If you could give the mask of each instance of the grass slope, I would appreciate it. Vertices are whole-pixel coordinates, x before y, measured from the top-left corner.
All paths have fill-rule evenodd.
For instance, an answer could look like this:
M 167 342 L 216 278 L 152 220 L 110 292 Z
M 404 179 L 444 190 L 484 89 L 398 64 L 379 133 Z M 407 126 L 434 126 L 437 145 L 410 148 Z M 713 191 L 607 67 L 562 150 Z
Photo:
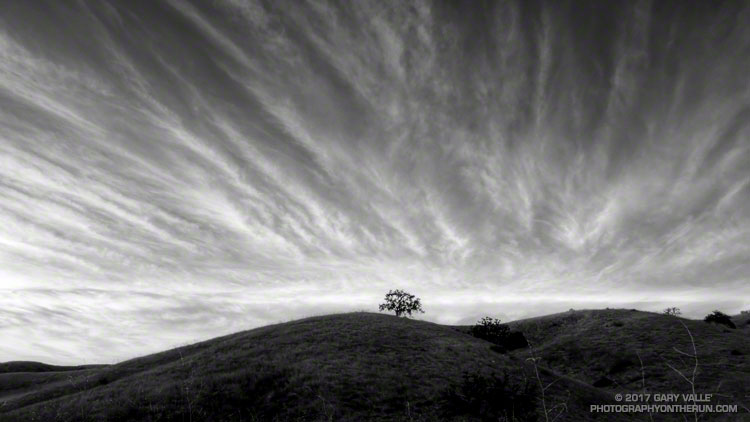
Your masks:
M 750 330 L 750 312 L 746 312 L 731 317 L 733 321 L 736 325 L 738 329 Z
M 11 362 L 0 363 L 0 403 L 26 395 L 32 390 L 36 390 L 54 385 L 59 385 L 87 374 L 95 373 L 97 369 L 103 368 L 108 365 L 57 366 L 28 361 L 13 361 Z
M 694 366 L 694 359 L 679 352 L 694 353 L 687 327 L 694 338 L 698 359 L 698 367 L 695 380 L 696 393 L 711 393 L 722 403 L 738 404 L 741 415 L 706 415 L 701 419 L 749 420 L 746 408 L 750 408 L 750 338 L 746 329 L 731 329 L 718 325 L 648 312 L 609 309 L 575 311 L 518 321 L 510 323 L 511 328 L 522 331 L 533 345 L 543 364 L 564 375 L 615 393 L 647 391 L 653 393 L 691 393 L 690 384 L 668 365 L 675 367 L 690 379 Z M 524 356 L 527 351 L 514 351 L 517 356 Z
M 493 352 L 489 343 L 472 337 L 451 327 L 379 314 L 355 313 L 310 318 L 251 330 L 109 366 L 70 372 L 73 376 L 28 388 L 24 394 L 7 396 L 0 410 L 0 421 L 287 421 L 376 421 L 481 420 L 470 413 L 449 416 L 445 412 L 447 392 L 462 384 L 465 374 L 506 374 L 512 389 L 535 384 L 534 369 L 525 359 Z M 547 407 L 563 404 L 568 408 L 557 421 L 608 420 L 633 420 L 626 415 L 592 415 L 588 410 L 589 404 L 612 403 L 611 394 L 576 380 L 559 376 L 554 372 L 541 367 L 540 376 L 544 385 L 554 382 L 545 392 Z M 534 405 L 541 405 L 537 389 Z

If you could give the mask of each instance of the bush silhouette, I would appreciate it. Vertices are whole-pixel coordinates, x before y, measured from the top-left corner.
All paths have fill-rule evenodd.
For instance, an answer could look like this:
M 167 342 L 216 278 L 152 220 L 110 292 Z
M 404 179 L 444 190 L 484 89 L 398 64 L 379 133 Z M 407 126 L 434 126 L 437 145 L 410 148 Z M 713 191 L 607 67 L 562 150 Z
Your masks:
M 519 331 L 511 331 L 508 335 L 503 345 L 508 351 L 515 350 L 520 348 L 524 348 L 528 347 L 528 342 L 523 333 Z
M 493 342 L 498 339 L 503 339 L 509 334 L 510 330 L 506 324 L 502 324 L 500 319 L 496 319 L 489 317 L 484 317 L 473 326 L 470 331 L 473 336 Z
M 385 296 L 385 302 L 379 305 L 379 310 L 382 311 L 386 310 L 388 311 L 392 311 L 399 317 L 405 314 L 411 316 L 413 312 L 419 312 L 424 313 L 422 308 L 420 299 L 411 294 L 401 290 L 390 290 Z
M 717 310 L 703 318 L 705 322 L 724 325 L 735 330 L 736 326 L 733 322 L 729 316 Z
M 470 333 L 474 336 L 496 344 L 500 348 L 493 348 L 493 350 L 500 351 L 509 351 L 528 346 L 528 342 L 522 332 L 518 331 L 511 331 L 507 324 L 502 324 L 501 320 L 488 317 L 484 317 L 475 325 L 470 329 Z

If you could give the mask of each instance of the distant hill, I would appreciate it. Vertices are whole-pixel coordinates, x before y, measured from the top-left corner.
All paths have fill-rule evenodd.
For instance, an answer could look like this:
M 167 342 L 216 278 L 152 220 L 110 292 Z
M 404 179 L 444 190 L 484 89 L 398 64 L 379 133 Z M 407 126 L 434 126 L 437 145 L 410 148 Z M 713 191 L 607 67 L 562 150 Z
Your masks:
M 697 383 L 703 393 L 703 385 L 721 379 L 726 381 L 720 388 L 724 393 L 741 394 L 750 374 L 748 363 L 748 338 L 742 331 L 726 332 L 720 327 L 650 313 L 606 310 L 565 313 L 513 323 L 514 327 L 525 331 L 541 360 L 536 369 L 528 359 L 530 352 L 522 349 L 509 354 L 498 354 L 489 343 L 466 334 L 465 329 L 379 314 L 355 313 L 316 317 L 250 330 L 108 366 L 60 371 L 0 373 L 0 421 L 410 421 L 462 421 L 489 420 L 486 408 L 506 394 L 515 395 L 520 416 L 515 419 L 545 421 L 540 383 L 544 386 L 544 404 L 553 416 L 562 411 L 556 421 L 616 421 L 649 420 L 647 415 L 590 412 L 591 404 L 614 404 L 614 393 L 641 390 L 640 364 L 634 363 L 630 352 L 638 350 L 644 362 L 646 387 L 653 392 L 683 392 L 684 382 L 661 368 L 658 356 L 666 357 L 673 345 L 685 350 L 687 334 L 679 321 L 685 322 L 695 334 L 701 365 Z M 706 415 L 700 420 L 743 420 L 722 415 Z M 683 420 L 681 415 L 659 415 L 655 420 Z M 532 413 L 520 414 L 525 399 L 533 405 Z M 491 389 L 497 380 L 504 380 L 505 392 Z M 614 385 L 600 385 L 602 375 L 613 381 Z M 742 355 L 730 354 L 735 347 Z
M 70 366 L 61 366 L 45 364 L 40 362 L 26 361 L 13 361 L 9 362 L 0 363 L 0 374 L 16 372 L 52 372 L 75 371 L 105 366 L 107 365 L 92 365 Z

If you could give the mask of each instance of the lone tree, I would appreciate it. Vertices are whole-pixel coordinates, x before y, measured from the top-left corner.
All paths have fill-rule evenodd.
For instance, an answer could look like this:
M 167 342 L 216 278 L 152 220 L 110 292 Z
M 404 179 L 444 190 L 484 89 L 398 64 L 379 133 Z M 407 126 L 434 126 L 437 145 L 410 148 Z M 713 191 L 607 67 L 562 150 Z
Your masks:
M 413 312 L 419 312 L 424 313 L 421 304 L 420 299 L 409 293 L 402 290 L 390 290 L 385 296 L 385 302 L 379 305 L 379 310 L 382 311 L 386 310 L 389 311 L 393 311 L 399 317 L 405 314 L 411 316 Z
M 681 315 L 681 311 L 680 308 L 674 307 L 669 307 L 671 308 L 666 308 L 663 312 L 664 315 L 677 316 Z

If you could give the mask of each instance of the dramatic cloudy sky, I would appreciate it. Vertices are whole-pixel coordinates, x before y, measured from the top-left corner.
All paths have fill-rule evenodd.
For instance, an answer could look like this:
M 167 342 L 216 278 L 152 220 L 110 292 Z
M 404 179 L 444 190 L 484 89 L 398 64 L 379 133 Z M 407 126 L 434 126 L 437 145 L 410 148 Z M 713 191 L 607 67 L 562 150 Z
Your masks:
M 251 327 L 317 314 L 348 310 L 374 310 L 388 288 L 405 288 L 424 299 L 425 319 L 445 323 L 469 322 L 485 314 L 511 319 L 582 307 L 636 307 L 653 310 L 674 305 L 694 317 L 716 308 L 733 313 L 750 306 L 750 11 L 746 2 L 573 2 L 275 1 L 136 1 L 136 2 L 10 1 L 0 2 L 0 360 L 33 359 L 55 363 L 110 362 Z

